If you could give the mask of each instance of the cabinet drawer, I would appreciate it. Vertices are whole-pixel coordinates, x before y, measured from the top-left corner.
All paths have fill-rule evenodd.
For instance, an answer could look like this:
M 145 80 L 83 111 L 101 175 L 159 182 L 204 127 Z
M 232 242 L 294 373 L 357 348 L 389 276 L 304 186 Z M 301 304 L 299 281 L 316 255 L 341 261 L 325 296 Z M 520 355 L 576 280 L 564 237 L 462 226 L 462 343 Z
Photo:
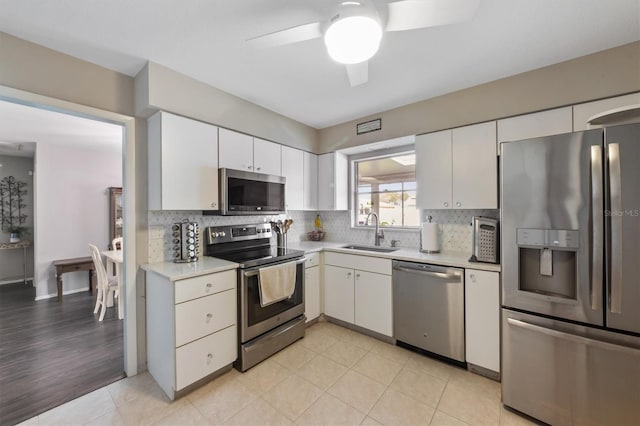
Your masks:
M 181 280 L 175 282 L 175 304 L 217 293 L 223 291 L 235 288 L 237 278 L 236 269 L 222 272 L 200 276 L 192 278 Z
M 371 272 L 388 275 L 391 275 L 392 271 L 391 260 L 383 258 L 354 255 L 331 252 L 325 252 L 324 262 L 325 264 Z
M 320 257 L 320 253 L 316 252 L 312 253 L 308 253 L 304 255 L 307 259 L 305 266 L 307 268 L 313 267 L 319 265 Z
M 184 346 L 176 349 L 176 392 L 204 377 L 235 361 L 237 357 L 237 335 L 236 326 L 234 325 L 218 332 Z
M 237 304 L 236 293 L 236 289 L 231 289 L 223 292 L 184 303 L 176 305 L 175 315 L 176 319 L 176 348 L 187 343 L 227 327 L 236 323 L 236 308 Z

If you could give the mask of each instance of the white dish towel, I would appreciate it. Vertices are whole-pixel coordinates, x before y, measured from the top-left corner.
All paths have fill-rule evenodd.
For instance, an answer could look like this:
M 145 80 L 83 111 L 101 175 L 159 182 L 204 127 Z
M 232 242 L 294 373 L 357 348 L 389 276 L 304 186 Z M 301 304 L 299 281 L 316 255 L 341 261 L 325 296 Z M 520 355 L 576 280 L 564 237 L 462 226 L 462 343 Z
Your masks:
M 291 297 L 295 290 L 296 276 L 296 261 L 258 269 L 259 271 L 259 280 L 258 284 L 259 288 L 261 308 Z

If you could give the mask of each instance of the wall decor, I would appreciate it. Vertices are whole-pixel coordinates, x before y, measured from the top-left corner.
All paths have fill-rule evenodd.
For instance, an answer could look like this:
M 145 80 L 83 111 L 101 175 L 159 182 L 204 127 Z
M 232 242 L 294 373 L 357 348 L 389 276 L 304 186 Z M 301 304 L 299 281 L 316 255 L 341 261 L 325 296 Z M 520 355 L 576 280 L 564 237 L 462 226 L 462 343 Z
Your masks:
M 0 226 L 3 231 L 10 233 L 10 243 L 15 243 L 20 241 L 21 235 L 23 235 L 29 230 L 22 225 L 26 222 L 27 215 L 24 212 L 26 205 L 24 200 L 27 193 L 26 187 L 27 183 L 16 179 L 12 176 L 8 176 L 0 180 Z

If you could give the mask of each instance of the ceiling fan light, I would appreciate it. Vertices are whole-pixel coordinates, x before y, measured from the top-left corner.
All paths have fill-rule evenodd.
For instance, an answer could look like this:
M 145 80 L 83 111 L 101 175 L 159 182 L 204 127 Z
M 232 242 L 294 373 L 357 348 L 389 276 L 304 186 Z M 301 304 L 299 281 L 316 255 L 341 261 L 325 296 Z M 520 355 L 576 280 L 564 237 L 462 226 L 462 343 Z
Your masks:
M 335 61 L 344 64 L 356 64 L 367 60 L 374 56 L 378 50 L 382 36 L 382 27 L 378 21 L 372 18 L 364 16 L 350 16 L 337 20 L 330 25 L 325 32 L 324 39 L 329 56 Z

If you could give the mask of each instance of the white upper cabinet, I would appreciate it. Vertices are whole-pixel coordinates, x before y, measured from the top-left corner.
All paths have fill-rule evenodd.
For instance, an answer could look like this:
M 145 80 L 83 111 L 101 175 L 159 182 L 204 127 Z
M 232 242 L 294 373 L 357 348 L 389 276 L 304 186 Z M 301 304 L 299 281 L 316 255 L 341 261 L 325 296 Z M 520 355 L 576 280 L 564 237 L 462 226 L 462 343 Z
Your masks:
M 453 208 L 460 209 L 498 208 L 498 188 L 496 140 L 496 127 L 495 122 L 489 122 L 453 129 L 452 134 L 452 150 Z
M 416 136 L 416 169 L 417 191 L 417 207 L 424 209 L 493 209 L 498 208 L 497 190 L 498 186 L 497 171 L 496 138 L 495 121 L 469 126 Z
M 572 107 L 564 107 L 555 109 L 498 120 L 498 143 L 546 136 L 558 134 L 569 133 L 573 131 L 573 126 Z
M 452 199 L 452 129 L 438 132 L 417 136 L 415 146 L 416 157 L 417 207 L 425 209 L 451 209 Z
M 226 129 L 219 129 L 219 162 L 220 168 L 228 168 L 248 171 L 266 174 L 281 175 L 281 145 L 244 134 Z
M 348 210 L 348 161 L 344 154 L 333 152 L 334 153 L 323 154 L 318 157 L 318 210 Z
M 614 112 L 618 109 L 636 105 L 640 105 L 640 93 L 631 94 L 605 99 L 597 101 L 574 105 L 573 110 L 573 130 L 578 131 L 601 127 L 601 125 L 592 125 L 588 123 L 592 118 L 601 115 L 605 115 L 609 112 Z M 614 125 L 623 123 L 613 119 L 605 125 Z M 637 115 L 628 122 L 640 122 L 640 116 Z
M 314 154 L 306 152 L 303 152 L 303 189 L 303 210 L 309 210 L 314 211 L 318 209 L 318 156 Z
M 253 171 L 253 137 L 248 135 L 221 128 L 219 130 L 219 168 L 229 168 L 238 170 Z
M 218 127 L 164 112 L 158 112 L 148 119 L 148 174 L 149 180 L 148 193 L 150 210 L 209 210 L 218 208 Z
M 254 171 L 260 173 L 280 176 L 282 175 L 281 164 L 281 145 L 273 142 L 271 142 L 257 138 L 253 138 L 253 149 Z
M 286 146 L 282 146 L 281 158 L 282 170 L 282 174 L 286 179 L 285 192 L 286 210 L 303 210 L 304 186 L 304 154 L 302 150 L 297 149 Z

